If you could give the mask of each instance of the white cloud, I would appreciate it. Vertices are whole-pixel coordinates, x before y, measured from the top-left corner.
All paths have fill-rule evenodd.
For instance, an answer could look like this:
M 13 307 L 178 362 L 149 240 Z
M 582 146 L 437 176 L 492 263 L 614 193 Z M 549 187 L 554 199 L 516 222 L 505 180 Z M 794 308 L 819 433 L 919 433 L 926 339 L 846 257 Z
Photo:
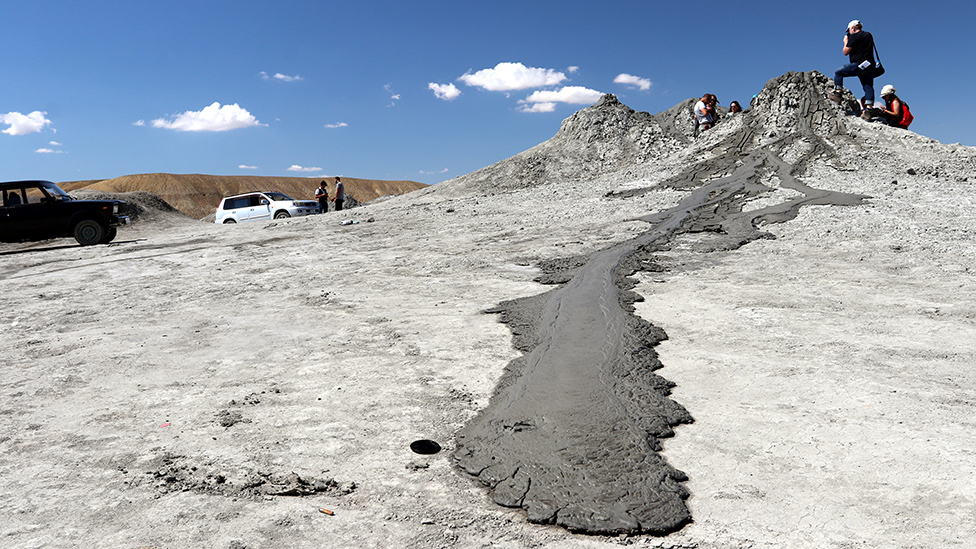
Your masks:
M 458 97 L 462 93 L 453 83 L 445 84 L 440 84 L 432 82 L 428 84 L 428 88 L 433 91 L 437 98 L 445 100 L 452 100 Z
M 11 126 L 1 132 L 11 135 L 24 135 L 37 132 L 41 132 L 44 127 L 51 124 L 51 121 L 45 118 L 46 112 L 34 111 L 26 115 L 19 112 L 12 112 L 5 114 L 0 114 L 0 123 Z
M 599 100 L 604 94 L 603 92 L 579 86 L 567 86 L 555 91 L 535 91 L 526 99 L 531 102 L 548 101 L 561 102 L 575 104 L 592 104 Z
M 386 92 L 391 94 L 391 103 L 389 107 L 395 106 L 395 102 L 401 99 L 400 94 L 394 93 L 392 89 L 392 85 L 390 84 L 383 85 Z
M 326 124 L 325 127 L 331 129 L 347 127 L 348 125 L 347 123 L 343 122 L 337 122 L 339 123 L 330 124 Z
M 256 170 L 259 168 L 256 166 L 251 166 L 243 164 L 242 164 L 238 166 L 239 169 L 252 170 Z
M 135 122 L 134 121 L 133 125 L 139 127 L 144 127 L 146 124 L 144 120 L 139 120 Z
M 567 86 L 557 90 L 541 90 L 533 92 L 525 99 L 519 101 L 518 111 L 530 113 L 553 112 L 557 103 L 580 104 L 593 104 L 603 96 L 602 92 L 579 86 Z
M 302 172 L 311 172 L 322 171 L 322 168 L 318 167 L 303 167 L 299 165 L 293 165 L 286 169 L 289 171 Z
M 613 83 L 623 84 L 631 87 L 635 87 L 642 91 L 648 91 L 653 83 L 648 79 L 624 73 L 620 73 L 614 80 Z
M 418 172 L 424 175 L 441 174 L 449 172 L 449 169 L 445 168 L 444 169 L 437 171 L 426 171 L 422 170 Z
M 568 72 L 572 74 L 574 74 L 578 72 L 579 71 L 579 67 L 577 66 L 569 66 L 567 69 Z
M 173 117 L 170 121 L 162 118 L 151 121 L 153 127 L 169 129 L 180 131 L 225 131 L 262 125 L 254 116 L 237 104 L 221 106 L 220 102 L 215 102 L 200 111 L 187 111 Z
M 41 154 L 63 154 L 66 152 L 58 149 L 50 148 L 39 148 L 34 152 Z M 59 142 L 53 140 L 48 143 L 52 147 L 60 147 L 63 145 Z
M 273 79 L 285 82 L 289 82 L 302 81 L 304 77 L 298 76 L 300 75 L 291 76 L 280 73 L 276 73 L 272 76 L 269 76 L 267 72 L 261 71 L 259 74 L 263 80 L 268 80 Z
M 493 91 L 517 90 L 556 85 L 567 79 L 564 73 L 549 69 L 527 67 L 520 63 L 501 62 L 493 68 L 485 69 L 473 73 L 467 72 L 458 79 L 470 86 L 474 86 Z
M 551 102 L 542 102 L 529 104 L 522 101 L 523 105 L 518 107 L 518 111 L 531 113 L 554 112 L 556 104 Z

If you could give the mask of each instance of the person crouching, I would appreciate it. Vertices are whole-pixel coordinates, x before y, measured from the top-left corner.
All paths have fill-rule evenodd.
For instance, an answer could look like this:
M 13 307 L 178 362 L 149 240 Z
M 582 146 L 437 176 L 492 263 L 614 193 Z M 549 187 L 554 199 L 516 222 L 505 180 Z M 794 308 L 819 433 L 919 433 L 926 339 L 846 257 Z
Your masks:
M 880 96 L 885 101 L 885 106 L 879 109 L 881 115 L 885 120 L 888 125 L 908 129 L 914 117 L 911 114 L 908 105 L 901 100 L 895 93 L 898 90 L 889 84 L 883 87 Z

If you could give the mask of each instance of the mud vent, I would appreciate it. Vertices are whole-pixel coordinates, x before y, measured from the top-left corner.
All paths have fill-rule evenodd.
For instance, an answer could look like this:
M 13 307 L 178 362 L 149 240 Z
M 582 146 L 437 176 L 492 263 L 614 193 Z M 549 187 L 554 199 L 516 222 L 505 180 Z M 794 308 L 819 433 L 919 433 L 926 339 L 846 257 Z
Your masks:
M 442 447 L 435 441 L 423 439 L 415 441 L 410 444 L 410 447 L 412 451 L 418 454 L 429 455 L 439 453 Z

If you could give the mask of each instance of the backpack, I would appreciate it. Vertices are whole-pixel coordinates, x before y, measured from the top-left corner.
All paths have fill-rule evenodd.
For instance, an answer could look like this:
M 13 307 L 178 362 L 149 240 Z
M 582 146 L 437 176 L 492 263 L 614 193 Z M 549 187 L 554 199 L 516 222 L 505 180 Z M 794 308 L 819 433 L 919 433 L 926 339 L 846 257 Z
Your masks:
M 902 101 L 901 103 L 903 112 L 902 119 L 899 121 L 898 126 L 907 130 L 909 126 L 914 119 L 914 117 L 910 111 L 908 104 Z

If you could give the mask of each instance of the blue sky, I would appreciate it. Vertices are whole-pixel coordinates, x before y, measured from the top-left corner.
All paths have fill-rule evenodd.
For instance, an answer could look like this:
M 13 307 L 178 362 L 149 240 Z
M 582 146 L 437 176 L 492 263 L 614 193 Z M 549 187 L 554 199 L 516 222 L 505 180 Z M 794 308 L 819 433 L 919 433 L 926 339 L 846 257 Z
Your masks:
M 735 98 L 744 104 L 770 79 L 791 71 L 818 70 L 829 75 L 843 63 L 842 37 L 848 21 L 859 18 L 875 38 L 887 72 L 875 85 L 893 84 L 916 115 L 912 130 L 943 142 L 976 146 L 976 114 L 969 104 L 976 82 L 974 67 L 976 9 L 970 2 L 879 2 L 870 7 L 849 2 L 602 2 L 544 1 L 443 2 L 251 0 L 85 1 L 30 0 L 3 4 L 0 67 L 0 179 L 82 180 L 152 172 L 279 176 L 345 176 L 436 183 L 492 164 L 553 137 L 563 119 L 609 92 L 634 109 L 656 113 L 703 92 L 715 93 L 724 106 Z M 860 96 L 856 78 L 845 81 Z

